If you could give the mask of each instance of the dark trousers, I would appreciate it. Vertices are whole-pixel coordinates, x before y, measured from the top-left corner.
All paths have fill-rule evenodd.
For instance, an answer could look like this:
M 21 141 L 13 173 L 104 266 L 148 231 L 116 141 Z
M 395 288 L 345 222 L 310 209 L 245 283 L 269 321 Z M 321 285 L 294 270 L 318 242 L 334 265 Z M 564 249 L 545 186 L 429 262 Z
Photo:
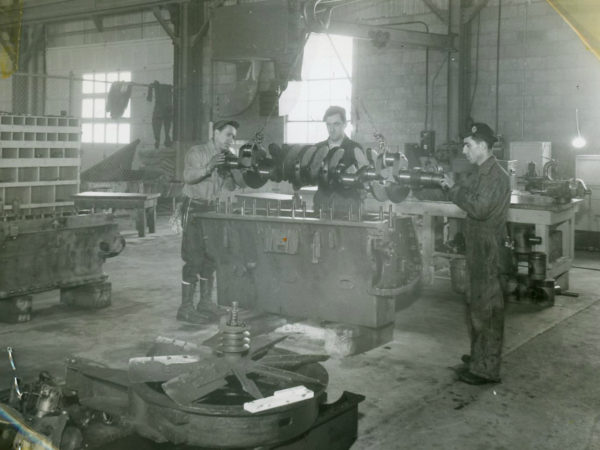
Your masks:
M 503 292 L 504 276 L 491 274 L 487 278 L 469 277 L 469 291 L 467 297 L 467 322 L 471 344 L 471 360 L 469 364 L 469 371 L 482 377 L 495 380 L 500 378 L 500 371 L 504 329 L 504 314 L 505 302 Z
M 161 132 L 162 127 L 164 126 L 165 136 L 165 145 L 170 146 L 172 142 L 171 140 L 170 133 L 172 118 L 172 116 L 168 115 L 153 115 L 152 120 L 152 125 L 155 142 L 157 148 L 160 142 Z
M 206 238 L 204 234 L 201 219 L 194 217 L 194 213 L 201 213 L 214 209 L 206 202 L 198 202 L 186 197 L 182 205 L 183 211 L 182 221 L 183 223 L 183 233 L 181 250 L 181 254 L 184 264 L 182 271 L 182 281 L 186 283 L 196 283 L 199 277 L 207 279 L 213 275 L 216 269 L 216 263 L 214 258 L 208 254 L 206 244 Z

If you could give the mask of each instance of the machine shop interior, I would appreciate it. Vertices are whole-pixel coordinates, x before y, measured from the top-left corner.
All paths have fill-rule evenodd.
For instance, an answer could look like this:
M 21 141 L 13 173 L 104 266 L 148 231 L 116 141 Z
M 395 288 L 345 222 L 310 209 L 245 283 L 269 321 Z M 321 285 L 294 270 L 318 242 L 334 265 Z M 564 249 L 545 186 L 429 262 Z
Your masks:
M 600 3 L 593 0 L 3 0 L 0 11 L 0 449 L 321 449 L 600 449 L 600 32 Z

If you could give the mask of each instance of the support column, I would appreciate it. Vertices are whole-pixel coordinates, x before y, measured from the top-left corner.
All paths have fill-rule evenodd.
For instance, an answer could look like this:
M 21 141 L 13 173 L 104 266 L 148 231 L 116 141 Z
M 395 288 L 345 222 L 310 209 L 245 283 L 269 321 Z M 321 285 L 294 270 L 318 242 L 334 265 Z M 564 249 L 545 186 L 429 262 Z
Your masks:
M 175 32 L 178 39 L 178 45 L 175 45 L 174 96 L 174 116 L 173 133 L 177 151 L 176 167 L 177 171 L 177 178 L 181 178 L 185 153 L 192 143 L 204 141 L 208 138 L 204 124 L 209 119 L 203 115 L 202 80 L 202 67 L 203 63 L 202 40 L 198 35 L 205 27 L 206 16 L 204 2 L 185 2 L 170 9 Z
M 448 59 L 448 77 L 447 84 L 448 88 L 447 103 L 447 131 L 446 140 L 449 141 L 457 139 L 460 133 L 461 97 L 461 57 L 460 50 L 463 47 L 460 42 L 461 36 L 461 1 L 450 1 L 448 11 L 449 15 L 448 30 L 448 34 L 454 34 L 459 36 L 459 52 L 450 52 Z

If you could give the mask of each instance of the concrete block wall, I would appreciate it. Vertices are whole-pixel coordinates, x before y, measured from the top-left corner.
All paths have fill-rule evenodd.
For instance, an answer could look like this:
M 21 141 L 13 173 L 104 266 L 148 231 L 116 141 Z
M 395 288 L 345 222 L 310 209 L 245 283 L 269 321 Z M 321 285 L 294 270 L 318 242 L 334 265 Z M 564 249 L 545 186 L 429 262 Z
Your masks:
M 507 140 L 552 141 L 554 154 L 569 177 L 572 173 L 574 154 L 600 153 L 600 128 L 594 125 L 600 121 L 600 63 L 579 39 L 573 31 L 545 0 L 502 0 L 502 14 L 500 34 L 500 67 L 498 132 Z M 373 129 L 361 103 L 368 109 L 378 130 L 384 134 L 391 147 L 403 148 L 404 142 L 418 142 L 420 130 L 424 127 L 425 106 L 424 97 L 425 58 L 423 50 L 375 48 L 367 41 L 355 41 L 355 59 L 353 92 L 356 129 L 355 138 L 366 145 L 373 145 Z M 496 58 L 498 0 L 491 0 L 481 13 L 476 87 L 471 115 L 475 120 L 487 122 L 495 128 Z M 422 20 L 428 24 L 432 32 L 447 33 L 446 26 L 423 5 L 412 2 L 380 3 L 369 2 L 348 8 L 343 18 L 371 23 L 381 22 Z M 429 111 L 438 144 L 446 139 L 446 116 L 447 54 L 431 49 L 429 62 L 430 94 L 433 104 Z M 571 141 L 576 133 L 575 108 L 579 108 L 580 128 L 589 145 L 578 152 L 571 148 Z M 477 17 L 473 26 L 471 81 L 475 81 Z M 418 25 L 402 28 L 422 30 Z M 438 1 L 438 6 L 445 9 L 448 5 Z M 403 14 L 397 18 L 390 15 L 394 12 Z M 437 79 L 432 81 L 439 69 Z
M 551 141 L 553 154 L 559 161 L 567 176 L 573 176 L 574 154 L 600 154 L 600 127 L 595 126 L 600 120 L 600 61 L 588 50 L 568 25 L 545 0 L 503 0 L 501 13 L 498 133 L 502 134 L 507 141 Z M 495 127 L 496 56 L 498 1 L 491 1 L 481 12 L 479 73 L 472 116 Z M 587 148 L 577 151 L 571 147 L 571 140 L 576 135 L 575 108 L 579 109 L 580 128 L 588 143 Z M 473 56 L 476 51 L 474 41 Z
M 420 130 L 431 128 L 436 131 L 438 142 L 442 142 L 446 137 L 447 52 L 431 49 L 429 53 L 429 98 L 426 103 L 426 52 L 424 48 L 376 48 L 368 41 L 354 40 L 353 88 L 354 138 L 366 146 L 376 146 L 374 132 L 382 133 L 391 150 L 403 149 L 405 143 L 418 142 Z M 359 22 L 369 24 L 421 21 L 427 24 L 429 31 L 435 33 L 447 33 L 447 25 L 437 18 L 422 1 L 392 2 L 394 1 L 357 3 L 338 15 L 338 20 Z M 421 24 L 398 25 L 399 29 L 424 32 L 426 28 Z M 448 8 L 444 1 L 438 1 L 438 8 Z M 426 111 L 428 118 L 425 124 Z

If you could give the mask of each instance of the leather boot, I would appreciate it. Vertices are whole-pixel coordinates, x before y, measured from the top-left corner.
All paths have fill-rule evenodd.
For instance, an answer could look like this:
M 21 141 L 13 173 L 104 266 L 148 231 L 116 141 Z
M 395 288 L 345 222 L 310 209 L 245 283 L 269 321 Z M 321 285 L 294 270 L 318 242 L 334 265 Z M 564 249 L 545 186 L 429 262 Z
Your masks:
M 181 305 L 178 309 L 176 316 L 177 320 L 197 324 L 205 324 L 211 321 L 211 317 L 206 314 L 202 314 L 195 309 L 193 303 L 193 295 L 195 290 L 196 284 L 189 283 L 191 284 L 182 283 L 182 300 Z
M 214 283 L 214 274 L 209 274 L 211 275 L 206 276 L 206 280 L 200 280 L 200 299 L 196 307 L 196 309 L 199 313 L 211 315 L 213 318 L 217 318 L 219 315 L 228 313 L 227 311 L 218 307 L 212 300 L 212 296 Z

